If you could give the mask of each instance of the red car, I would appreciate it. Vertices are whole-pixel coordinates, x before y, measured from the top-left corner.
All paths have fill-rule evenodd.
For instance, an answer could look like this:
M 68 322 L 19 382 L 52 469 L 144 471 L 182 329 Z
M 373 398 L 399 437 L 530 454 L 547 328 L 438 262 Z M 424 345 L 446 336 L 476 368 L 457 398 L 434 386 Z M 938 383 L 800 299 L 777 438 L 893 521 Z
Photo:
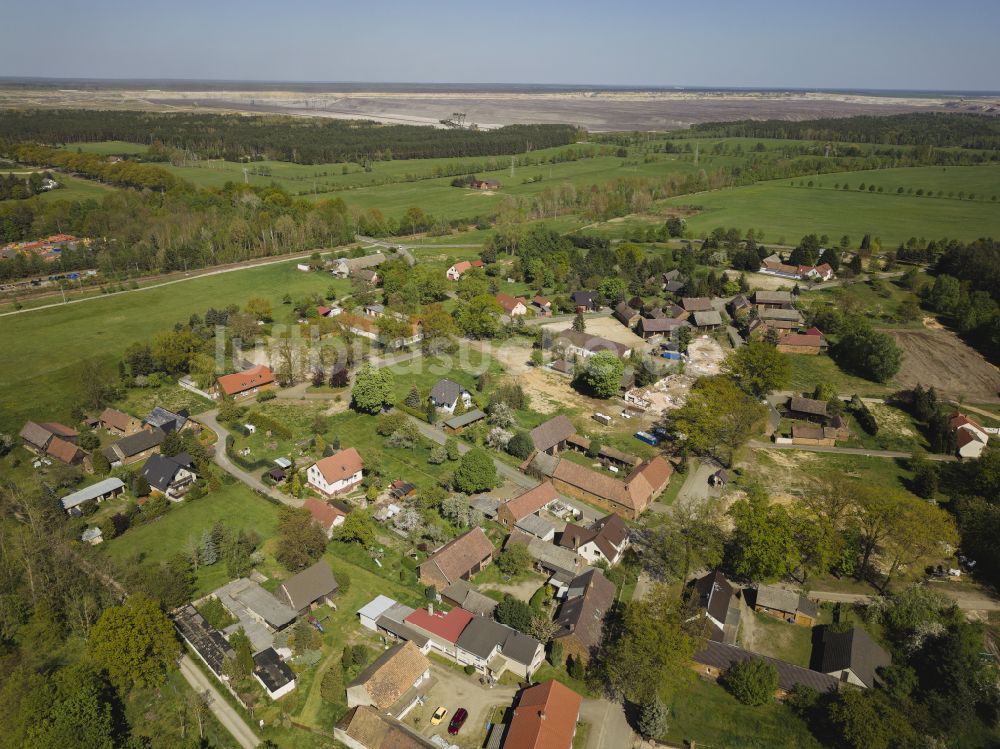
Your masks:
M 468 714 L 467 710 L 463 708 L 459 708 L 455 713 L 448 727 L 448 733 L 451 735 L 456 735 L 467 720 Z

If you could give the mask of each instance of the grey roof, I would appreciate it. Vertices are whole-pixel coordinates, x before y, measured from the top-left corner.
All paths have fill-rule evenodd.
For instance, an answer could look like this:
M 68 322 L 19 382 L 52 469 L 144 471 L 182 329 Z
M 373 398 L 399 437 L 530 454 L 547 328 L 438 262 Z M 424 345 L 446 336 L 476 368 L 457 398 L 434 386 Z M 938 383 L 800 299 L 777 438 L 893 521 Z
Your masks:
M 655 333 L 672 331 L 684 327 L 690 327 L 690 323 L 685 320 L 680 320 L 673 318 L 661 317 L 663 318 L 643 318 L 639 324 L 643 332 Z
M 564 415 L 559 414 L 531 430 L 530 434 L 535 449 L 541 452 L 548 450 L 563 441 L 568 437 L 576 433 L 576 429 L 570 420 Z
M 264 684 L 270 692 L 274 692 L 290 683 L 295 681 L 295 674 L 288 665 L 283 662 L 273 648 L 267 648 L 253 656 L 254 664 L 254 673 Z
M 775 320 L 797 322 L 801 322 L 803 318 L 800 312 L 795 309 L 763 309 L 758 312 L 759 317 L 763 320 Z
M 338 265 L 342 264 L 346 267 L 348 271 L 374 267 L 386 261 L 386 257 L 382 252 L 372 254 L 353 258 L 341 258 L 336 261 Z
M 818 611 L 814 603 L 794 591 L 774 586 L 761 585 L 757 588 L 755 598 L 755 605 L 775 610 L 791 613 L 800 611 L 805 614 L 814 618 L 818 615 Z
M 620 322 L 627 324 L 635 317 L 639 316 L 639 312 L 631 307 L 626 302 L 622 302 L 615 306 L 614 315 Z
M 560 462 L 560 458 L 539 451 L 531 460 L 530 467 L 540 474 L 547 477 L 551 477 L 554 473 Z
M 393 599 L 381 594 L 361 608 L 355 612 L 359 615 L 373 620 L 377 619 L 390 608 L 398 602 Z
M 102 532 L 100 528 L 95 525 L 84 530 L 81 536 L 81 541 L 89 542 L 102 537 Z
M 700 597 L 700 604 L 705 607 L 709 614 L 718 621 L 725 622 L 729 605 L 735 593 L 734 589 L 721 571 L 716 571 L 703 577 L 697 581 L 695 588 L 698 592 Z
M 124 483 L 118 478 L 108 478 L 65 496 L 60 500 L 64 509 L 68 510 L 83 503 L 97 498 L 116 490 L 124 488 Z
M 246 578 L 242 578 L 229 583 L 218 590 L 214 593 L 227 608 L 239 618 L 239 614 L 232 609 L 242 607 L 255 614 L 266 622 L 272 629 L 279 629 L 297 619 L 297 612 L 282 602 L 258 584 Z
M 593 305 L 596 296 L 596 292 L 588 291 L 578 291 L 571 294 L 571 300 L 578 305 Z
M 680 269 L 673 269 L 663 273 L 663 277 L 664 281 L 677 281 L 680 277 Z
M 632 349 L 626 345 L 584 332 L 568 329 L 558 333 L 556 340 L 558 345 L 571 345 L 594 353 L 602 351 L 609 351 L 623 358 Z
M 562 573 L 571 577 L 576 575 L 583 563 L 580 557 L 572 551 L 515 529 L 509 537 L 507 542 L 508 546 L 513 543 L 522 543 L 527 546 L 529 553 L 542 567 L 554 573 Z
M 443 423 L 448 427 L 454 429 L 464 427 L 486 418 L 486 414 L 482 411 L 478 409 L 473 409 L 463 414 L 450 418 Z
M 681 303 L 684 309 L 690 312 L 703 311 L 709 311 L 713 309 L 712 300 L 706 297 L 686 297 L 681 300 Z
M 684 289 L 686 285 L 684 282 L 675 280 L 667 281 L 664 285 L 664 290 L 670 293 L 677 293 Z
M 277 596 L 282 599 L 294 609 L 300 611 L 319 599 L 339 590 L 339 586 L 327 561 L 322 559 L 286 580 L 278 587 Z
M 820 692 L 833 692 L 838 689 L 839 681 L 832 676 L 788 663 L 777 659 L 751 652 L 735 646 L 713 641 L 706 641 L 703 648 L 697 651 L 694 656 L 695 662 L 725 671 L 735 663 L 755 659 L 761 660 L 773 666 L 778 673 L 778 685 L 780 689 L 788 691 L 799 685 L 808 686 Z
M 695 325 L 699 327 L 713 325 L 722 325 L 722 319 L 720 313 L 715 310 L 710 310 L 708 311 L 695 311 L 693 314 Z
M 480 496 L 472 499 L 469 504 L 472 508 L 480 511 L 488 517 L 492 518 L 496 517 L 497 512 L 501 503 L 500 500 L 489 496 Z
M 387 613 L 379 617 L 376 621 L 376 626 L 380 629 L 387 631 L 401 639 L 414 642 L 418 647 L 423 648 L 427 643 L 429 639 L 426 635 L 418 632 L 402 621 L 398 621 Z M 412 608 L 409 613 L 413 613 Z
M 554 533 L 555 529 L 554 525 L 536 515 L 529 515 L 516 522 L 515 527 L 542 539 Z
M 447 378 L 442 378 L 435 383 L 430 393 L 430 397 L 437 405 L 450 405 L 455 403 L 465 389 L 457 383 Z
M 22 440 L 38 448 L 43 449 L 54 434 L 36 422 L 28 421 L 19 433 Z
M 214 673 L 221 676 L 223 668 L 223 663 L 228 656 L 234 655 L 234 651 L 221 633 L 213 629 L 196 609 L 190 604 L 186 604 L 171 615 L 176 628 L 180 633 L 191 645 L 208 665 Z
M 497 601 L 481 593 L 470 583 L 464 580 L 456 580 L 440 592 L 442 596 L 452 601 L 465 610 L 477 615 L 491 617 L 497 605 Z
M 790 304 L 792 301 L 792 294 L 788 291 L 775 291 L 759 290 L 754 293 L 754 302 L 758 304 Z M 766 259 L 776 258 L 778 256 L 772 256 Z
M 557 637 L 574 634 L 583 645 L 595 650 L 601 643 L 605 619 L 614 603 L 616 592 L 615 585 L 608 580 L 599 569 L 590 569 L 573 580 L 569 586 L 570 590 L 567 599 L 561 606 L 556 621 L 562 627 Z
M 855 627 L 846 632 L 835 632 L 828 628 L 823 633 L 822 671 L 828 673 L 849 669 L 868 687 L 874 686 L 876 678 L 876 669 L 891 665 L 891 656 L 873 640 L 863 628 Z
M 159 428 L 154 428 L 151 430 L 142 430 L 131 435 L 124 437 L 111 445 L 125 457 L 130 457 L 136 455 L 161 444 L 166 436 L 165 432 Z
M 144 466 L 141 473 L 147 480 L 150 486 L 155 488 L 162 492 L 166 492 L 180 469 L 186 465 L 177 459 L 187 456 L 187 465 L 190 465 L 190 457 L 185 452 L 178 456 L 171 457 L 155 454 L 149 457 Z
M 791 397 L 788 402 L 788 407 L 792 412 L 805 413 L 818 416 L 826 416 L 828 404 L 824 401 L 800 397 Z
M 507 659 L 530 666 L 540 644 L 538 640 L 492 620 L 482 616 L 475 616 L 464 628 L 456 643 L 458 647 L 481 658 L 489 658 L 497 647 Z
M 178 431 L 187 423 L 188 419 L 185 414 L 175 413 L 161 407 L 156 406 L 144 420 L 144 423 L 155 427 L 159 427 L 166 432 L 174 431 Z

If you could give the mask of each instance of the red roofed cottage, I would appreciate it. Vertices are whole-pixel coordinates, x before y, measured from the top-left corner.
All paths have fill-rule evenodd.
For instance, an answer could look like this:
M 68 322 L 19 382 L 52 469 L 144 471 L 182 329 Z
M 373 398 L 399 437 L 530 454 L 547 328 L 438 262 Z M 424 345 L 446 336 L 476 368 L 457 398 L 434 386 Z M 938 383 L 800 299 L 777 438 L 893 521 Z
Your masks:
M 323 458 L 312 465 L 307 472 L 307 479 L 310 486 L 325 496 L 333 496 L 349 492 L 362 482 L 363 461 L 356 449 L 352 447 L 338 452 L 331 456 Z

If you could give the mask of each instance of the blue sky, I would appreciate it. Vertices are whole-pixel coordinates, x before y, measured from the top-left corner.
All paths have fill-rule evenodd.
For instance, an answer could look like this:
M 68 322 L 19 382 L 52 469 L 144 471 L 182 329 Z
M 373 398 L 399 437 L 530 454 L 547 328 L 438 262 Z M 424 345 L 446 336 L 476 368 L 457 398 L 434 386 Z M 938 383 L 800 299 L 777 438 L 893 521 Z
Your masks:
M 652 85 L 1000 90 L 1000 3 L 995 0 L 906 0 L 774 1 L 686 0 L 607 0 L 603 2 L 386 0 L 199 1 L 101 0 L 22 0 L 8 3 L 0 15 L 0 76 L 23 76 L 342 81 L 577 83 L 620 85 Z

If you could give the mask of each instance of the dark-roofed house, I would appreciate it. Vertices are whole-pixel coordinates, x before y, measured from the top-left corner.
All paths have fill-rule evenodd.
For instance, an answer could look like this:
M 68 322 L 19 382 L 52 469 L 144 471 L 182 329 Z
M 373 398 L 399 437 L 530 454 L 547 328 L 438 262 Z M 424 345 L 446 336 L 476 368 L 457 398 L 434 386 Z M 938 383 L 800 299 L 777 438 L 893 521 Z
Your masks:
M 113 467 L 120 465 L 128 465 L 145 459 L 159 452 L 160 446 L 167 436 L 160 428 L 153 428 L 148 430 L 142 430 L 119 440 L 106 448 L 102 451 Z
M 719 570 L 708 574 L 696 581 L 694 590 L 698 597 L 699 606 L 704 609 L 707 626 L 707 637 L 713 641 L 731 644 L 736 642 L 740 617 L 740 607 L 735 588 Z
M 791 292 L 782 291 L 756 290 L 753 295 L 753 302 L 760 309 L 774 309 L 791 308 L 793 299 Z
M 359 706 L 350 710 L 339 720 L 334 729 L 334 738 L 352 749 L 441 749 L 438 745 L 421 737 L 403 724 L 373 708 L 365 706 Z
M 828 417 L 828 406 L 826 401 L 800 397 L 790 397 L 786 407 L 786 414 L 789 418 L 820 422 L 824 422 Z
M 275 593 L 276 598 L 287 605 L 301 616 L 308 612 L 313 604 L 333 603 L 333 598 L 340 588 L 327 561 L 322 559 L 281 583 Z
M 223 635 L 209 625 L 200 613 L 190 604 L 186 604 L 171 615 L 175 627 L 182 637 L 205 663 L 220 679 L 223 675 L 223 664 L 228 657 L 233 657 L 235 653 Z
M 701 329 L 712 329 L 722 325 L 722 319 L 720 313 L 713 309 L 706 311 L 693 311 L 692 318 L 694 327 Z
M 708 640 L 702 643 L 703 647 L 699 648 L 693 658 L 695 672 L 716 679 L 724 675 L 733 664 L 754 659 L 761 660 L 773 666 L 778 674 L 778 683 L 777 696 L 784 696 L 798 686 L 808 687 L 822 693 L 836 692 L 840 686 L 838 680 L 832 676 L 795 665 L 770 657 L 748 651 L 734 645 Z
M 599 569 L 590 569 L 576 577 L 569 585 L 569 590 L 555 620 L 560 627 L 552 639 L 561 643 L 565 654 L 586 663 L 597 650 L 601 644 L 605 619 L 614 603 L 616 592 L 615 585 L 608 580 Z
M 86 454 L 75 445 L 79 435 L 76 430 L 56 422 L 47 422 L 37 423 L 29 420 L 21 430 L 20 435 L 23 444 L 26 448 L 40 456 L 48 455 L 68 464 L 75 464 L 81 462 Z
M 597 293 L 589 291 L 578 291 L 571 294 L 570 299 L 578 311 L 592 311 L 597 308 L 596 299 Z
M 475 527 L 446 544 L 419 565 L 419 578 L 423 585 L 430 585 L 440 591 L 457 580 L 467 580 L 491 563 L 496 548 L 480 527 Z
M 686 297 L 681 300 L 681 305 L 688 313 L 710 311 L 714 309 L 711 299 L 706 297 Z
M 175 413 L 159 406 L 152 409 L 143 421 L 145 428 L 152 428 L 157 427 L 161 429 L 166 433 L 178 432 L 193 423 L 189 421 L 188 417 L 186 412 Z
M 577 432 L 570 419 L 561 414 L 550 419 L 531 430 L 530 434 L 535 450 L 551 455 L 556 455 L 566 447 L 566 440 Z
M 462 665 L 471 665 L 479 672 L 498 678 L 507 670 L 525 679 L 530 679 L 544 659 L 544 646 L 536 639 L 486 617 L 472 616 L 456 641 L 456 661 Z
M 753 309 L 753 305 L 747 297 L 741 294 L 737 294 L 727 305 L 727 309 L 731 317 L 735 319 L 749 313 Z
M 613 314 L 616 319 L 628 328 L 633 328 L 642 319 L 640 313 L 625 302 L 621 302 L 616 306 Z
M 141 475 L 146 478 L 151 490 L 168 498 L 175 501 L 181 499 L 194 483 L 197 477 L 193 469 L 193 462 L 191 457 L 188 453 L 184 452 L 170 457 L 158 454 L 154 454 L 149 457 L 142 469 Z
M 618 514 L 610 514 L 594 522 L 588 529 L 568 522 L 559 540 L 559 545 L 572 550 L 581 556 L 590 564 L 595 564 L 602 560 L 612 566 L 619 562 L 630 542 L 630 532 L 628 527 Z
M 690 323 L 685 320 L 665 317 L 660 318 L 644 318 L 639 321 L 637 331 L 638 335 L 645 339 L 648 339 L 654 336 L 661 335 L 671 338 L 676 337 L 677 333 L 681 328 L 690 327 Z
M 412 690 L 416 689 L 430 679 L 430 662 L 413 642 L 404 642 L 396 645 L 388 650 L 363 671 L 347 687 L 347 707 L 370 706 L 380 710 L 388 710 Z M 415 699 L 417 695 L 410 694 Z
M 559 495 L 554 486 L 548 480 L 501 504 L 498 508 L 496 516 L 497 521 L 509 529 L 527 516 L 536 514 L 558 499 Z
M 435 408 L 453 415 L 457 405 L 460 398 L 465 408 L 469 408 L 472 404 L 472 396 L 467 390 L 453 380 L 442 378 L 436 382 L 430 393 L 430 401 Z
M 549 583 L 557 587 L 565 587 L 571 580 L 575 578 L 586 565 L 581 557 L 572 551 L 541 539 L 525 531 L 515 528 L 506 539 L 504 548 L 508 548 L 514 544 L 523 544 L 534 561 L 535 568 L 552 576 Z
M 288 665 L 283 662 L 273 648 L 268 648 L 257 653 L 253 656 L 254 666 L 253 673 L 254 677 L 264 688 L 272 700 L 277 700 L 294 690 L 296 685 L 295 674 Z
M 755 611 L 792 623 L 812 628 L 817 622 L 819 612 L 815 603 L 795 592 L 774 586 L 759 585 L 753 596 L 753 606 Z
M 481 593 L 470 583 L 464 580 L 458 580 L 441 591 L 441 596 L 443 600 L 479 616 L 492 617 L 497 601 Z
M 142 428 L 142 424 L 140 420 L 124 412 L 109 407 L 104 410 L 99 417 L 101 425 L 105 430 L 114 435 L 123 436 L 137 432 Z
M 874 687 L 878 678 L 877 669 L 891 665 L 891 656 L 873 640 L 863 628 L 857 626 L 846 632 L 835 632 L 828 628 L 823 632 L 822 671 L 840 681 L 868 688 Z
M 558 681 L 550 680 L 523 690 L 512 716 L 503 745 L 503 749 L 572 749 L 582 702 L 580 695 Z

